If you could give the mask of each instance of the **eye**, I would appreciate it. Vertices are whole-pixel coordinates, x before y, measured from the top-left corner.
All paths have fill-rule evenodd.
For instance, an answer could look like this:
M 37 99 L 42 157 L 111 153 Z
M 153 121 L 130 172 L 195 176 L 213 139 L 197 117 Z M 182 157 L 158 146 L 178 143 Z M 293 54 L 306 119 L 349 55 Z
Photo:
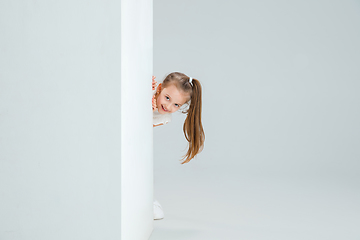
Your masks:
M 179 105 L 177 104 L 175 104 L 175 107 L 179 107 Z
M 169 100 L 169 97 L 167 96 L 164 97 L 168 100 Z

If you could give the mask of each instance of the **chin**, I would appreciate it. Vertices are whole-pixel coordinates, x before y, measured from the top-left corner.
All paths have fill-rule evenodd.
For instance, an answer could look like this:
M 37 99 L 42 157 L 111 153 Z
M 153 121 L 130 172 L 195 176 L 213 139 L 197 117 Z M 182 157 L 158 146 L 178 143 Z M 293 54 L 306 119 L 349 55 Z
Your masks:
M 161 114 L 165 114 L 170 112 L 166 112 L 161 109 L 162 110 L 158 110 L 158 112 Z

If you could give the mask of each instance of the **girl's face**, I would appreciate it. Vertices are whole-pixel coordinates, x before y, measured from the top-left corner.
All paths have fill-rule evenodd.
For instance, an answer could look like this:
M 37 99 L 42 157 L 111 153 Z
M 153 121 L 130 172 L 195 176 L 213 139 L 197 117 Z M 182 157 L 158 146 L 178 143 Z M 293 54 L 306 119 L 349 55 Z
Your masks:
M 158 110 L 160 114 L 172 113 L 177 111 L 184 104 L 189 100 L 190 96 L 181 91 L 179 91 L 175 85 L 173 84 L 172 84 L 167 87 L 162 89 L 158 97 L 156 102 Z

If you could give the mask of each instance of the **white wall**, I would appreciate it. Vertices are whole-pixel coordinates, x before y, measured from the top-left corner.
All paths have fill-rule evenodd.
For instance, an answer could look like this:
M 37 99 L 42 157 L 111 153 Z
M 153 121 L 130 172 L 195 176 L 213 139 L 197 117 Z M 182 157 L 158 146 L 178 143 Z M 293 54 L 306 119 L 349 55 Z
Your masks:
M 159 82 L 166 73 L 176 70 L 184 72 L 200 80 L 203 86 L 203 121 L 206 137 L 204 150 L 198 157 L 183 165 L 178 161 L 185 152 L 186 143 L 182 131 L 184 116 L 176 114 L 168 125 L 154 129 L 154 157 L 155 195 L 165 209 L 165 222 L 155 222 L 154 240 L 181 239 L 240 239 L 315 240 L 360 239 L 360 160 L 360 2 L 356 0 L 330 1 L 319 0 L 289 1 L 279 0 L 269 1 L 229 0 L 225 1 L 185 0 L 179 1 L 157 0 L 154 4 L 154 72 Z
M 121 156 L 120 125 L 121 119 L 120 90 L 120 1 L 27 1 L 1 1 L 0 6 L 0 207 L 0 240 L 43 240 L 116 239 L 120 239 L 120 177 L 120 162 Z
M 158 77 L 158 82 L 169 71 L 182 71 L 200 80 L 203 85 L 203 121 L 206 137 L 205 148 L 198 158 L 199 165 L 207 165 L 236 167 L 245 171 L 264 172 L 300 173 L 306 172 L 315 176 L 320 173 L 341 176 L 356 176 L 355 170 L 359 168 L 360 118 L 359 106 L 360 72 L 360 2 L 351 0 L 341 1 L 237 1 L 233 0 L 222 2 L 198 0 L 188 0 L 172 2 L 160 0 L 154 3 L 154 72 Z M 172 124 L 155 130 L 155 158 L 158 158 L 160 168 L 171 167 L 167 171 L 181 171 L 178 160 L 184 152 L 187 143 L 182 136 L 181 128 L 184 116 L 173 118 Z M 163 135 L 171 136 L 172 142 Z
M 122 62 L 121 72 L 122 82 L 121 102 L 122 116 L 121 120 L 122 132 L 122 167 L 121 178 L 122 197 L 121 201 L 122 207 L 122 240 L 139 240 L 148 239 L 153 229 L 153 163 L 152 156 L 153 152 L 152 145 L 152 119 L 151 100 L 152 94 L 151 87 L 153 43 L 152 34 L 152 0 L 122 0 L 121 19 L 122 36 L 121 40 Z

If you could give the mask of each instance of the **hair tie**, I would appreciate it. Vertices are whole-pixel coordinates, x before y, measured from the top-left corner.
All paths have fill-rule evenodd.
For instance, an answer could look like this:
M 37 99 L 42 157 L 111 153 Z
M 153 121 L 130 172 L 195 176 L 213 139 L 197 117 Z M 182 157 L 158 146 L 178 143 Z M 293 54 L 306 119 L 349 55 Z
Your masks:
M 192 82 L 192 77 L 189 78 L 189 82 L 192 86 L 193 85 Z

